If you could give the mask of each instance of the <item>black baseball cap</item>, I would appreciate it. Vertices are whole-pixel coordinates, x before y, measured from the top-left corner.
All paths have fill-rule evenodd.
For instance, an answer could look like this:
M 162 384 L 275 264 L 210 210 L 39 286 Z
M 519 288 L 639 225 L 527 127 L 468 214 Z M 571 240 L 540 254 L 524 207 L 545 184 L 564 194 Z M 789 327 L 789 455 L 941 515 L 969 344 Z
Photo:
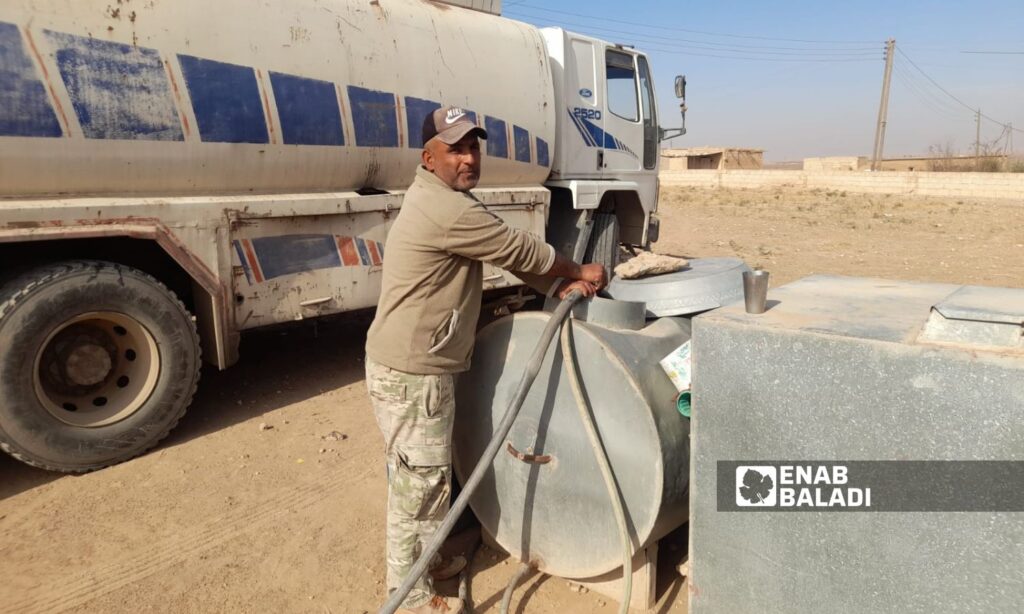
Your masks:
M 456 143 L 469 133 L 473 132 L 480 138 L 487 139 L 487 132 L 473 122 L 470 113 L 459 107 L 449 106 L 435 110 L 424 118 L 422 129 L 422 141 L 425 145 L 432 138 L 438 138 L 443 142 L 450 145 Z

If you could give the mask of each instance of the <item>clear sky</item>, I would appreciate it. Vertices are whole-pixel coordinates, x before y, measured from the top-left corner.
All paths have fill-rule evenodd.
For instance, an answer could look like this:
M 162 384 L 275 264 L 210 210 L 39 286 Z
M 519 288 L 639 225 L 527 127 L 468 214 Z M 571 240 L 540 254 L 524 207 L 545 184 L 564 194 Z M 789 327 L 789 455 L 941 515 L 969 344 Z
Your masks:
M 932 146 L 974 153 L 975 109 L 982 108 L 981 141 L 1001 149 L 1008 143 L 1003 125 L 1012 122 L 1014 150 L 1024 152 L 1024 0 L 862 1 L 836 2 L 832 0 L 699 2 L 656 0 L 619 1 L 603 0 L 545 2 L 541 0 L 504 0 L 503 15 L 540 26 L 557 26 L 643 49 L 651 57 L 663 127 L 678 126 L 677 104 L 672 94 L 674 75 L 687 75 L 688 134 L 671 142 L 672 147 L 720 145 L 763 148 L 768 161 L 797 160 L 814 155 L 871 155 L 882 85 L 885 39 L 897 39 L 885 145 L 885 157 L 927 153 Z

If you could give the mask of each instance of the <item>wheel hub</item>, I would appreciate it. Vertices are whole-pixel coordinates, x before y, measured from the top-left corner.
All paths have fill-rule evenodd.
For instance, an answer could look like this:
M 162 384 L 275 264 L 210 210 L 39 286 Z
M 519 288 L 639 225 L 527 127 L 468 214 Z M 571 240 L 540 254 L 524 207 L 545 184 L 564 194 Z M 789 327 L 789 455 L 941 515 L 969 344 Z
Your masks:
M 70 352 L 65 368 L 68 378 L 80 386 L 91 386 L 99 383 L 106 379 L 111 370 L 113 362 L 108 352 L 98 345 L 89 344 L 79 346 Z
M 128 315 L 111 312 L 95 312 L 80 315 L 65 322 L 50 335 L 37 354 L 34 376 L 37 396 L 42 405 L 59 420 L 73 426 L 96 427 L 114 423 L 131 415 L 146 401 L 155 387 L 160 365 L 160 357 L 152 334 L 138 321 Z

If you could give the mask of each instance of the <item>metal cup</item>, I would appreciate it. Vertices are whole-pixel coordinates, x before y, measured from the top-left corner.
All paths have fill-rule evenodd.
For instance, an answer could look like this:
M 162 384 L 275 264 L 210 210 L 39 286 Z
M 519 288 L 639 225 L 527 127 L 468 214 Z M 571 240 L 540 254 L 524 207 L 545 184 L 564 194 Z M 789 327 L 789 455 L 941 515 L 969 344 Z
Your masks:
M 765 312 L 766 308 L 766 302 L 769 277 L 769 272 L 762 270 L 756 270 L 742 273 L 745 305 L 746 312 L 750 314 L 761 314 Z

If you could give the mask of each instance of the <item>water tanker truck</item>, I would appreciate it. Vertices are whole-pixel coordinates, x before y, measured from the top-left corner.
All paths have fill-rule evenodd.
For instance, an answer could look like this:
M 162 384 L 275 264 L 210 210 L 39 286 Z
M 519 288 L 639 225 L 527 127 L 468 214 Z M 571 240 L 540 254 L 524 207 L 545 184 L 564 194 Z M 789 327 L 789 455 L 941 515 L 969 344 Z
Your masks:
M 462 105 L 487 132 L 483 178 L 474 195 L 509 223 L 542 234 L 567 254 L 613 264 L 619 244 L 645 246 L 657 239 L 658 142 L 668 132 L 660 128 L 650 66 L 643 52 L 558 29 L 541 29 L 500 16 L 500 1 L 434 2 L 412 0 L 131 1 L 14 0 L 0 5 L 0 447 L 26 463 L 57 471 L 84 472 L 129 459 L 153 446 L 173 428 L 190 404 L 203 359 L 223 370 L 237 361 L 242 330 L 371 307 L 377 302 L 387 235 L 420 158 L 422 117 L 442 104 Z M 487 270 L 485 288 L 513 293 L 520 282 L 506 271 Z

